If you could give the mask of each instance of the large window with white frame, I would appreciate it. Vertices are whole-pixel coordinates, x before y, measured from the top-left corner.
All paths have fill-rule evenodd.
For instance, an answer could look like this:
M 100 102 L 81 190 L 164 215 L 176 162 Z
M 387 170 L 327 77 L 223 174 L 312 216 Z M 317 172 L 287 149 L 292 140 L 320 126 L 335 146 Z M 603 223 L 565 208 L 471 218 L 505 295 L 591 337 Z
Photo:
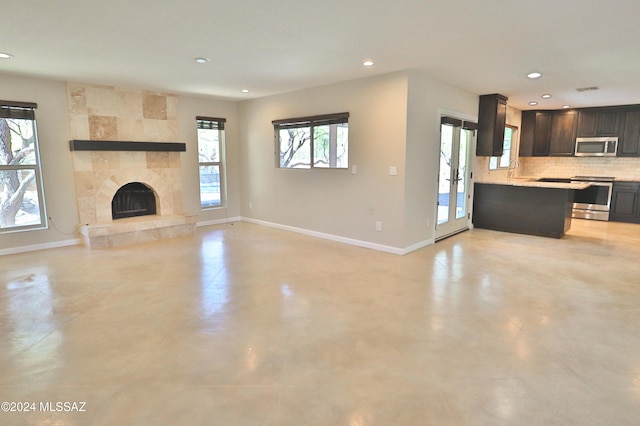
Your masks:
M 196 117 L 197 125 L 199 165 L 200 189 L 200 201 L 202 209 L 207 209 L 221 207 L 226 204 L 226 200 L 225 143 L 225 134 L 224 130 L 226 119 L 222 118 L 204 117 Z
M 273 121 L 278 156 L 276 165 L 281 168 L 296 168 L 300 169 L 321 168 L 332 168 L 345 169 L 349 167 L 348 158 L 349 145 L 348 140 L 348 124 L 349 112 L 277 120 Z
M 43 191 L 35 114 L 37 104 L 28 102 L 0 101 L 0 233 L 45 228 L 47 224 Z

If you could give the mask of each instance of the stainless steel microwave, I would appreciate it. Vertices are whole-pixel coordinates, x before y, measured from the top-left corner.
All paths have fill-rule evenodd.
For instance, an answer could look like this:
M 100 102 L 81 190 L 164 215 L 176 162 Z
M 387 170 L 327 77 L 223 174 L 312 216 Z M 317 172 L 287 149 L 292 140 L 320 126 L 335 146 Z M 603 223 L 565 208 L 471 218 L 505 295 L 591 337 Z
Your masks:
M 596 157 L 607 156 L 616 156 L 618 144 L 618 137 L 590 137 L 586 138 L 577 138 L 575 145 L 575 156 L 592 156 Z

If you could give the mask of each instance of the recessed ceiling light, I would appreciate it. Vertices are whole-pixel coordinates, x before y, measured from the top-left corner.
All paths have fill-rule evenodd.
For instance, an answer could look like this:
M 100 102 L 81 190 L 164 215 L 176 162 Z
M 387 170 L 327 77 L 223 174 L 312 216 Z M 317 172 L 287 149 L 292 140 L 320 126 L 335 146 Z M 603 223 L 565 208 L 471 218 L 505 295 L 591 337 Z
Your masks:
M 9 59 L 13 57 L 11 54 L 5 53 L 0 53 L 0 59 Z
M 241 93 L 248 93 L 251 91 L 248 89 L 241 89 Z
M 527 77 L 530 79 L 536 79 L 541 77 L 543 75 L 539 72 L 531 72 L 527 74 Z
M 562 108 L 564 109 L 568 109 L 572 107 L 569 105 L 563 105 Z
M 544 99 L 548 99 L 552 97 L 552 95 L 550 94 L 544 94 L 540 96 Z
M 370 67 L 374 65 L 374 62 L 371 60 L 366 60 L 361 64 L 366 67 Z
M 203 64 L 209 62 L 209 59 L 205 57 L 198 57 L 194 58 L 194 60 L 196 63 Z
M 529 102 L 530 107 L 531 106 L 535 106 L 538 105 L 538 102 L 534 101 L 533 101 Z

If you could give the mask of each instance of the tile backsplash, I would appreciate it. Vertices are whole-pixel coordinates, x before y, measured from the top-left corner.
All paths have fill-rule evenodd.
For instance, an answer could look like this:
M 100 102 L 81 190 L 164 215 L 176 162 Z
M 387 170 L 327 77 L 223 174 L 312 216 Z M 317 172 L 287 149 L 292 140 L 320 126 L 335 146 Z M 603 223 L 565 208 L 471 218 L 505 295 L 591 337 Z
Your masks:
M 595 176 L 609 176 L 614 177 L 618 180 L 640 180 L 640 158 L 621 158 L 573 157 L 519 157 L 520 166 L 515 174 L 519 176 L 548 177 Z
M 557 157 L 519 157 L 519 166 L 514 172 L 514 177 L 561 177 L 584 176 L 609 176 L 614 177 L 618 180 L 640 180 L 640 158 L 631 158 Z M 507 169 L 493 170 L 488 170 L 489 157 L 476 157 L 475 172 L 476 180 L 498 180 L 506 178 Z

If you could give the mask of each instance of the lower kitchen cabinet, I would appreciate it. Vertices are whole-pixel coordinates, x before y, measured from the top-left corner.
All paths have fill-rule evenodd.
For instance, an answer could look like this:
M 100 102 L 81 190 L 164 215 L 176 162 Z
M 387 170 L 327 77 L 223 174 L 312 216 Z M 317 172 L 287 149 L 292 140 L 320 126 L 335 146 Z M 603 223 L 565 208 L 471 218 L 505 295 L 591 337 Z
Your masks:
M 612 221 L 636 223 L 640 223 L 640 182 L 614 182 L 613 186 L 609 220 Z

